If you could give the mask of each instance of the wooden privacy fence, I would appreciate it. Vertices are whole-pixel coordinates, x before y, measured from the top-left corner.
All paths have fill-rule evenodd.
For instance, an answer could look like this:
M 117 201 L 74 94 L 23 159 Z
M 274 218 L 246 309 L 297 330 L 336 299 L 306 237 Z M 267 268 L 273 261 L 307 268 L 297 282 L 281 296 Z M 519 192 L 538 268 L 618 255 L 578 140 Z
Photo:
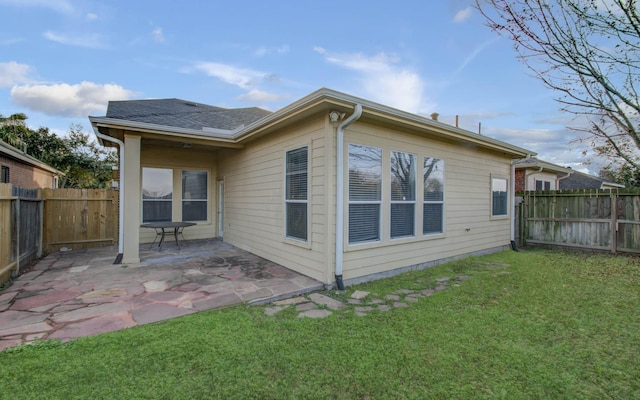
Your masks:
M 8 280 L 10 276 L 10 271 L 14 268 L 16 264 L 13 260 L 12 239 L 12 209 L 13 198 L 11 190 L 13 185 L 9 184 L 0 184 L 0 284 Z
M 118 217 L 117 200 L 117 191 L 100 189 L 42 189 L 42 196 L 45 201 L 44 206 L 44 240 L 46 252 L 57 251 L 64 247 L 74 249 L 107 246 L 117 242 Z
M 10 184 L 0 184 L 0 284 L 9 280 L 12 274 L 19 274 L 20 266 L 27 264 L 45 253 L 58 251 L 62 248 L 79 249 L 112 245 L 117 242 L 118 222 L 118 192 L 113 190 L 93 189 L 27 189 L 14 187 Z
M 603 190 L 593 191 L 564 191 L 522 192 L 523 202 L 520 206 L 519 236 L 527 244 L 556 245 L 619 252 L 640 253 L 640 190 L 634 189 L 616 191 Z
M 28 264 L 42 255 L 42 223 L 43 203 L 38 189 L 29 189 L 17 187 L 4 183 L 0 188 L 0 283 L 8 280 L 12 271 L 18 273 L 21 265 Z

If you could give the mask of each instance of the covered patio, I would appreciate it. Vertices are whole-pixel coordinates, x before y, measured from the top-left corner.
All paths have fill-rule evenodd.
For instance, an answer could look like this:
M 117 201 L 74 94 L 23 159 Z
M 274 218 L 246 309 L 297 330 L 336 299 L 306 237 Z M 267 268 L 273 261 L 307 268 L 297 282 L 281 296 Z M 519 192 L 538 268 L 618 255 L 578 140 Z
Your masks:
M 216 239 L 190 241 L 180 249 L 172 242 L 165 243 L 159 251 L 157 245 L 150 249 L 148 243 L 140 245 L 140 264 L 112 264 L 118 252 L 115 247 L 108 247 L 50 253 L 0 293 L 0 349 L 40 339 L 56 339 L 67 340 L 159 321 L 192 313 L 242 303 L 263 303 L 321 289 L 322 283 Z

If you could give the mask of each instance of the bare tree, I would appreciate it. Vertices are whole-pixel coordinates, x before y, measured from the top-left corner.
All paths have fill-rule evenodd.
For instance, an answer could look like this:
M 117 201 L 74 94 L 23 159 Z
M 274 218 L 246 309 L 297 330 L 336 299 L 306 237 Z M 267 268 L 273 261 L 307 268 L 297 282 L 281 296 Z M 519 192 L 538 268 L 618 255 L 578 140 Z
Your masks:
M 581 134 L 578 140 L 587 140 L 596 152 L 614 162 L 622 159 L 636 170 L 640 170 L 640 108 L 638 97 L 640 62 L 640 20 L 637 0 L 475 0 L 477 8 L 488 21 L 487 25 L 496 32 L 513 40 L 518 56 L 537 78 L 559 95 L 555 98 L 561 105 L 561 110 L 575 115 L 573 126 L 567 127 Z

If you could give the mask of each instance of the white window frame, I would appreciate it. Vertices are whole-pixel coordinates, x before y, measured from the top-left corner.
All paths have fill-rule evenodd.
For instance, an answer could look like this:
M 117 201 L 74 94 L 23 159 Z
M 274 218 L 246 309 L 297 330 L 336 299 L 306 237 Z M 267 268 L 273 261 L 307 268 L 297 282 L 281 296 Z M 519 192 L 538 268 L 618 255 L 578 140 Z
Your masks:
M 492 174 L 490 178 L 490 215 L 492 219 L 503 219 L 509 217 L 510 199 L 511 195 L 510 193 L 509 180 L 507 177 L 499 175 L 494 175 Z M 505 212 L 504 214 L 494 214 L 494 191 L 494 182 L 499 180 L 505 182 L 506 189 Z
M 348 203 L 347 216 L 347 233 L 346 238 L 349 246 L 364 244 L 377 243 L 382 242 L 382 208 L 384 193 L 383 183 L 384 183 L 383 173 L 384 163 L 384 150 L 380 147 L 355 143 L 349 143 L 347 147 L 347 186 L 347 199 Z M 351 159 L 350 155 L 352 146 L 357 146 L 365 148 L 370 148 L 378 150 L 380 154 L 380 163 L 379 167 L 380 171 L 379 184 L 380 189 L 379 198 L 376 200 L 351 200 Z M 353 205 L 378 205 L 378 215 L 377 238 L 375 239 L 352 241 L 350 233 L 351 229 L 351 210 Z
M 423 193 L 422 197 L 423 201 L 423 221 L 422 232 L 424 236 L 440 235 L 444 234 L 445 228 L 445 200 L 446 178 L 446 165 L 444 160 L 440 158 L 427 156 L 423 156 L 422 163 L 422 169 Z M 432 159 L 439 160 L 436 162 L 442 163 L 443 168 L 443 175 L 442 179 L 443 181 L 442 196 L 442 200 L 424 200 L 426 192 L 426 185 L 424 185 L 424 164 L 427 158 Z M 441 230 L 438 232 L 425 232 L 424 219 L 424 209 L 426 204 L 436 204 L 441 205 L 442 209 L 441 214 Z
M 418 170 L 417 165 L 417 160 L 418 158 L 416 154 L 402 151 L 391 150 L 390 155 L 390 165 L 389 170 L 390 174 L 389 185 L 390 192 L 389 197 L 390 202 L 389 209 L 389 237 L 393 240 L 409 238 L 415 237 L 415 235 L 417 224 L 416 210 L 417 184 L 417 179 L 416 179 Z M 412 165 L 413 167 L 413 199 L 394 200 L 392 186 L 393 188 L 393 161 L 394 153 L 405 154 L 413 159 Z M 392 210 L 394 205 L 400 205 L 403 204 L 413 205 L 413 228 L 411 233 L 403 235 L 393 236 L 393 214 Z
M 211 203 L 211 182 L 212 170 L 205 168 L 184 168 L 180 166 L 170 166 L 154 164 L 146 164 L 141 166 L 140 172 L 141 176 L 140 185 L 141 183 L 140 209 L 140 220 L 144 224 L 144 201 L 160 201 L 171 202 L 171 221 L 185 221 L 182 212 L 183 200 L 182 171 L 192 171 L 205 172 L 207 175 L 207 197 L 206 201 L 207 213 L 207 219 L 199 221 L 192 221 L 198 224 L 210 224 L 212 220 Z M 142 186 L 144 182 L 142 173 L 144 169 L 158 169 L 171 171 L 172 175 L 171 183 L 172 185 L 172 198 L 163 200 L 153 200 L 149 199 L 145 200 L 142 191 Z M 187 199 L 185 200 L 193 201 L 193 199 Z
M 174 216 L 173 207 L 173 203 L 175 199 L 176 190 L 174 183 L 175 170 L 172 168 L 165 167 L 147 166 L 143 166 L 141 170 L 141 212 L 140 216 L 143 223 L 148 222 L 156 222 L 154 221 L 145 221 L 144 216 L 145 203 L 152 203 L 165 202 L 170 203 L 171 207 L 170 208 L 169 221 L 173 221 Z M 165 170 L 171 172 L 171 195 L 172 195 L 170 199 L 144 199 L 144 186 L 145 182 L 144 177 L 144 169 L 148 169 Z
M 542 191 L 546 191 L 551 190 L 551 181 L 539 179 L 535 179 L 534 181 L 535 189 L 536 191 L 540 190 Z M 537 188 L 538 184 L 539 181 L 541 185 L 541 189 L 539 189 Z M 545 186 L 548 186 L 548 188 L 545 188 Z
M 309 240 L 310 234 L 309 204 L 310 186 L 310 176 L 309 172 L 310 168 L 310 149 L 308 145 L 305 145 L 290 149 L 285 152 L 284 163 L 284 192 L 283 196 L 284 200 L 284 235 L 286 239 L 296 242 L 307 244 L 311 241 Z M 304 149 L 306 149 L 306 170 L 305 170 L 307 186 L 306 187 L 305 199 L 289 199 L 287 191 L 289 177 L 301 172 L 290 172 L 288 169 L 288 156 L 292 153 Z M 288 231 L 289 223 L 288 204 L 304 204 L 306 207 L 306 227 L 305 238 L 290 235 Z
M 189 202 L 205 202 L 206 206 L 206 218 L 203 220 L 188 220 L 191 222 L 204 222 L 209 221 L 210 217 L 209 201 L 210 187 L 210 181 L 209 172 L 205 170 L 193 169 L 181 169 L 180 171 L 181 185 L 180 189 L 182 217 L 181 219 L 184 221 L 184 203 L 188 201 Z M 185 172 L 198 172 L 206 174 L 206 195 L 205 199 L 184 199 L 184 187 L 182 184 L 182 180 Z

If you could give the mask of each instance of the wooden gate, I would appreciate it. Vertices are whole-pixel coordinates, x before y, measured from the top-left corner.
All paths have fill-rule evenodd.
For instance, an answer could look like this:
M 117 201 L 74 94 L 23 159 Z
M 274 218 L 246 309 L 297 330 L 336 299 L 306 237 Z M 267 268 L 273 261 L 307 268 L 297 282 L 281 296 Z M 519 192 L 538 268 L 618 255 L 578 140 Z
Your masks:
M 42 189 L 42 196 L 45 201 L 44 206 L 44 240 L 46 252 L 58 251 L 62 248 L 69 248 L 73 249 L 105 246 L 115 244 L 117 240 L 118 218 L 117 200 L 118 192 L 113 190 L 95 189 Z

